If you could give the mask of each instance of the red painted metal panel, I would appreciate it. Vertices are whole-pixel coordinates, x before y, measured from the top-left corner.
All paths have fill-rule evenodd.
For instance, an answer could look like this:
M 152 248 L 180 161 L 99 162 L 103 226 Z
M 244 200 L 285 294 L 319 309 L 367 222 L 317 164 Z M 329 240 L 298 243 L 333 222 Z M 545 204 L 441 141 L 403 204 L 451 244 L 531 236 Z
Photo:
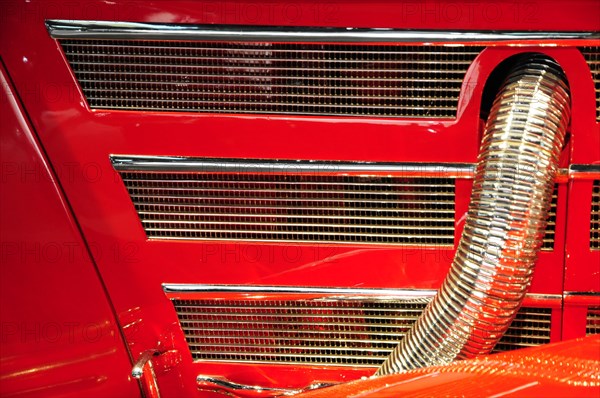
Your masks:
M 140 395 L 138 384 L 129 377 L 131 363 L 121 333 L 105 291 L 70 211 L 69 206 L 56 183 L 56 179 L 19 104 L 4 68 L 0 64 L 0 115 L 0 142 L 2 197 L 0 201 L 1 234 L 0 299 L 0 396 L 30 396 L 99 397 L 114 396 L 135 397 Z
M 590 250 L 590 221 L 593 180 L 589 179 L 573 179 L 569 185 L 569 204 L 567 232 L 568 239 L 566 245 L 565 274 L 565 291 L 574 292 L 600 292 L 600 250 Z
M 428 2 L 412 1 L 399 3 L 382 0 L 367 3 L 337 0 L 328 2 L 302 1 L 291 3 L 282 0 L 249 2 L 245 1 L 217 2 L 176 1 L 151 3 L 136 0 L 110 3 L 97 0 L 86 0 L 75 3 L 64 1 L 53 2 L 20 0 L 6 4 L 4 8 L 7 18 L 19 20 L 29 24 L 48 18 L 120 21 L 149 21 L 170 23 L 300 26 L 315 26 L 422 29 L 469 30 L 487 30 L 578 31 L 598 30 L 600 6 L 595 0 L 578 0 L 569 2 L 568 8 L 561 0 L 529 1 L 525 3 L 480 0 L 468 1 L 444 1 Z
M 563 315 L 562 339 L 570 339 L 585 336 L 588 312 L 588 307 L 600 307 L 600 295 L 578 294 L 571 294 L 566 295 L 564 298 Z
M 455 362 L 449 365 L 426 368 L 399 374 L 364 380 L 302 394 L 297 396 L 305 398 L 340 396 L 381 397 L 389 397 L 458 396 L 531 397 L 535 396 L 554 397 L 576 396 L 581 397 L 597 397 L 600 393 L 600 383 L 596 380 L 600 371 L 599 364 L 600 336 L 593 337 L 495 355 L 486 358 Z
M 162 291 L 161 283 L 200 283 L 359 287 L 438 288 L 455 253 L 449 249 L 280 244 L 148 241 L 124 186 L 108 159 L 109 154 L 170 155 L 202 157 L 369 161 L 476 162 L 478 147 L 481 97 L 487 78 L 502 61 L 521 52 L 542 52 L 556 59 L 565 70 L 571 89 L 573 110 L 570 145 L 565 152 L 565 164 L 600 162 L 600 126 L 595 120 L 595 87 L 583 56 L 574 48 L 500 46 L 485 49 L 471 66 L 465 78 L 456 120 L 448 120 L 281 116 L 255 116 L 113 111 L 92 111 L 88 107 L 56 41 L 50 38 L 43 24 L 46 18 L 156 22 L 441 29 L 599 30 L 600 3 L 592 1 L 571 1 L 568 7 L 558 1 L 521 4 L 500 2 L 372 3 L 257 2 L 133 2 L 82 1 L 75 6 L 68 2 L 15 2 L 4 8 L 0 28 L 0 51 L 72 207 L 110 294 L 134 358 L 146 349 L 159 346 L 183 352 L 183 365 L 158 377 L 165 394 L 195 394 L 194 378 L 200 365 L 193 364 L 169 300 Z M 555 251 L 541 253 L 531 292 L 561 295 L 564 281 L 567 290 L 600 290 L 593 263 L 598 257 L 581 255 L 580 238 L 586 229 L 585 211 L 559 201 Z M 316 379 L 339 380 L 363 375 L 365 371 L 312 370 L 301 375 L 282 366 L 249 366 L 214 364 L 213 371 L 241 382 L 275 384 L 306 385 Z M 470 181 L 461 179 L 457 186 L 457 237 L 462 226 L 469 199 Z M 586 198 L 577 181 L 569 184 L 569 204 Z M 564 200 L 567 190 L 564 185 L 559 189 Z M 19 176 L 27 176 L 27 169 L 18 169 Z M 566 278 L 564 272 L 565 249 L 567 254 Z

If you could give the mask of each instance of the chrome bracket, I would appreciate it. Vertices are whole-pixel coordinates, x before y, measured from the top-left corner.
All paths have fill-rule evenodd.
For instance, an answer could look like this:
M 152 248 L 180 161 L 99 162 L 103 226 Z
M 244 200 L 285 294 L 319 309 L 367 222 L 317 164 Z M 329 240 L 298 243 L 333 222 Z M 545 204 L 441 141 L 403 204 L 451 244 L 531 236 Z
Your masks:
M 218 376 L 198 375 L 196 381 L 199 390 L 223 393 L 223 394 L 236 397 L 253 398 L 257 398 L 266 397 L 270 398 L 290 396 L 316 389 L 332 386 L 335 383 L 317 382 L 303 388 L 294 389 L 280 388 L 274 388 L 258 386 L 246 385 L 233 382 L 224 377 Z
M 142 352 L 132 368 L 131 375 L 134 379 L 140 380 L 141 385 L 146 397 L 151 398 L 160 398 L 160 394 L 156 377 L 155 366 L 153 363 L 153 359 L 159 357 L 164 358 L 163 362 L 167 362 L 162 367 L 158 366 L 159 373 L 167 370 L 179 362 L 179 354 L 177 350 L 168 350 L 164 351 L 154 348 Z

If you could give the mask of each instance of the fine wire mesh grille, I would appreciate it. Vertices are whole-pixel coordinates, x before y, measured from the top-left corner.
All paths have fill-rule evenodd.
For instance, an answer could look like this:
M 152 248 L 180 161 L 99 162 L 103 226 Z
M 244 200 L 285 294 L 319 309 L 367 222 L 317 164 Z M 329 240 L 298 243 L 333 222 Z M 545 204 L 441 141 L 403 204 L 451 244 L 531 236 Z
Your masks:
M 596 180 L 593 185 L 592 194 L 591 210 L 590 229 L 590 250 L 600 250 L 600 180 Z
M 91 107 L 95 109 L 229 113 L 368 116 L 381 117 L 426 117 L 455 118 L 462 80 L 468 68 L 483 47 L 405 46 L 398 45 L 286 43 L 116 40 L 63 39 L 60 43 Z
M 506 351 L 545 344 L 550 342 L 551 322 L 552 308 L 536 308 L 522 307 L 516 315 L 509 328 L 502 338 L 494 348 L 494 352 Z
M 586 331 L 586 335 L 595 334 L 600 334 L 600 307 L 589 307 L 588 310 L 587 316 Z
M 194 360 L 201 360 L 329 366 L 375 367 L 381 364 L 420 316 L 429 299 L 395 300 L 344 299 L 328 300 L 272 300 L 267 297 L 263 300 L 228 299 L 210 300 L 172 300 Z M 549 342 L 551 309 L 522 308 L 496 350 L 514 349 Z
M 543 242 L 541 249 L 545 251 L 552 251 L 554 248 L 556 229 L 557 206 L 558 200 L 558 184 L 555 184 L 553 194 L 552 193 L 551 205 L 548 216 L 547 224 L 544 235 Z
M 141 171 L 122 171 L 121 175 L 148 237 L 166 239 L 229 240 L 302 242 L 325 242 L 452 246 L 454 241 L 455 197 L 455 180 L 447 178 L 421 178 L 327 175 L 238 173 L 199 173 L 193 172 L 177 173 Z
M 593 46 L 595 47 L 585 47 L 579 48 L 588 64 L 591 71 L 595 87 L 596 95 L 596 119 L 600 122 L 600 47 Z
M 546 230 L 544 234 L 544 239 L 542 245 L 542 250 L 546 251 L 550 251 L 554 250 L 554 242 L 556 235 L 556 215 L 558 200 L 558 184 L 554 184 L 554 190 L 552 193 L 552 201 L 550 204 L 550 209 L 548 212 L 548 223 L 546 226 Z

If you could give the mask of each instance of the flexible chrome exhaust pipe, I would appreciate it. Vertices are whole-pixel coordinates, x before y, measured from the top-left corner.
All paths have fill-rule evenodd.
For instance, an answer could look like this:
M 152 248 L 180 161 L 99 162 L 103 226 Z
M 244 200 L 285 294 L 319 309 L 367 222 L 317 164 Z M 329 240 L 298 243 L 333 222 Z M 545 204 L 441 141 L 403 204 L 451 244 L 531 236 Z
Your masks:
M 467 220 L 452 266 L 436 297 L 432 300 L 414 326 L 375 374 L 384 375 L 422 367 L 446 364 L 456 359 L 465 359 L 490 352 L 508 328 L 519 308 L 530 284 L 537 255 L 542 243 L 559 157 L 570 115 L 569 89 L 563 72 L 555 62 L 542 55 L 532 55 L 516 66 L 506 79 L 494 102 L 484 133 L 477 165 Z

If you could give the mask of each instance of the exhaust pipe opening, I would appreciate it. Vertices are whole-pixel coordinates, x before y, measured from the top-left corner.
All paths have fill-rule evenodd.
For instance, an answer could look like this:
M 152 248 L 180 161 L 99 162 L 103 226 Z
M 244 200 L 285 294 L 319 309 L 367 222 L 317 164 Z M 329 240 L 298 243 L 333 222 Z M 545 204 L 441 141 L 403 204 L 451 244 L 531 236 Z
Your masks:
M 464 359 L 489 353 L 505 332 L 515 316 L 530 285 L 537 256 L 542 244 L 559 159 L 570 117 L 570 96 L 566 77 L 558 64 L 548 57 L 540 54 L 528 54 L 520 58 L 509 71 L 493 101 L 481 143 L 467 220 L 451 268 L 438 293 L 406 336 L 393 351 L 375 374 L 379 376 L 422 367 L 446 364 L 457 359 Z

